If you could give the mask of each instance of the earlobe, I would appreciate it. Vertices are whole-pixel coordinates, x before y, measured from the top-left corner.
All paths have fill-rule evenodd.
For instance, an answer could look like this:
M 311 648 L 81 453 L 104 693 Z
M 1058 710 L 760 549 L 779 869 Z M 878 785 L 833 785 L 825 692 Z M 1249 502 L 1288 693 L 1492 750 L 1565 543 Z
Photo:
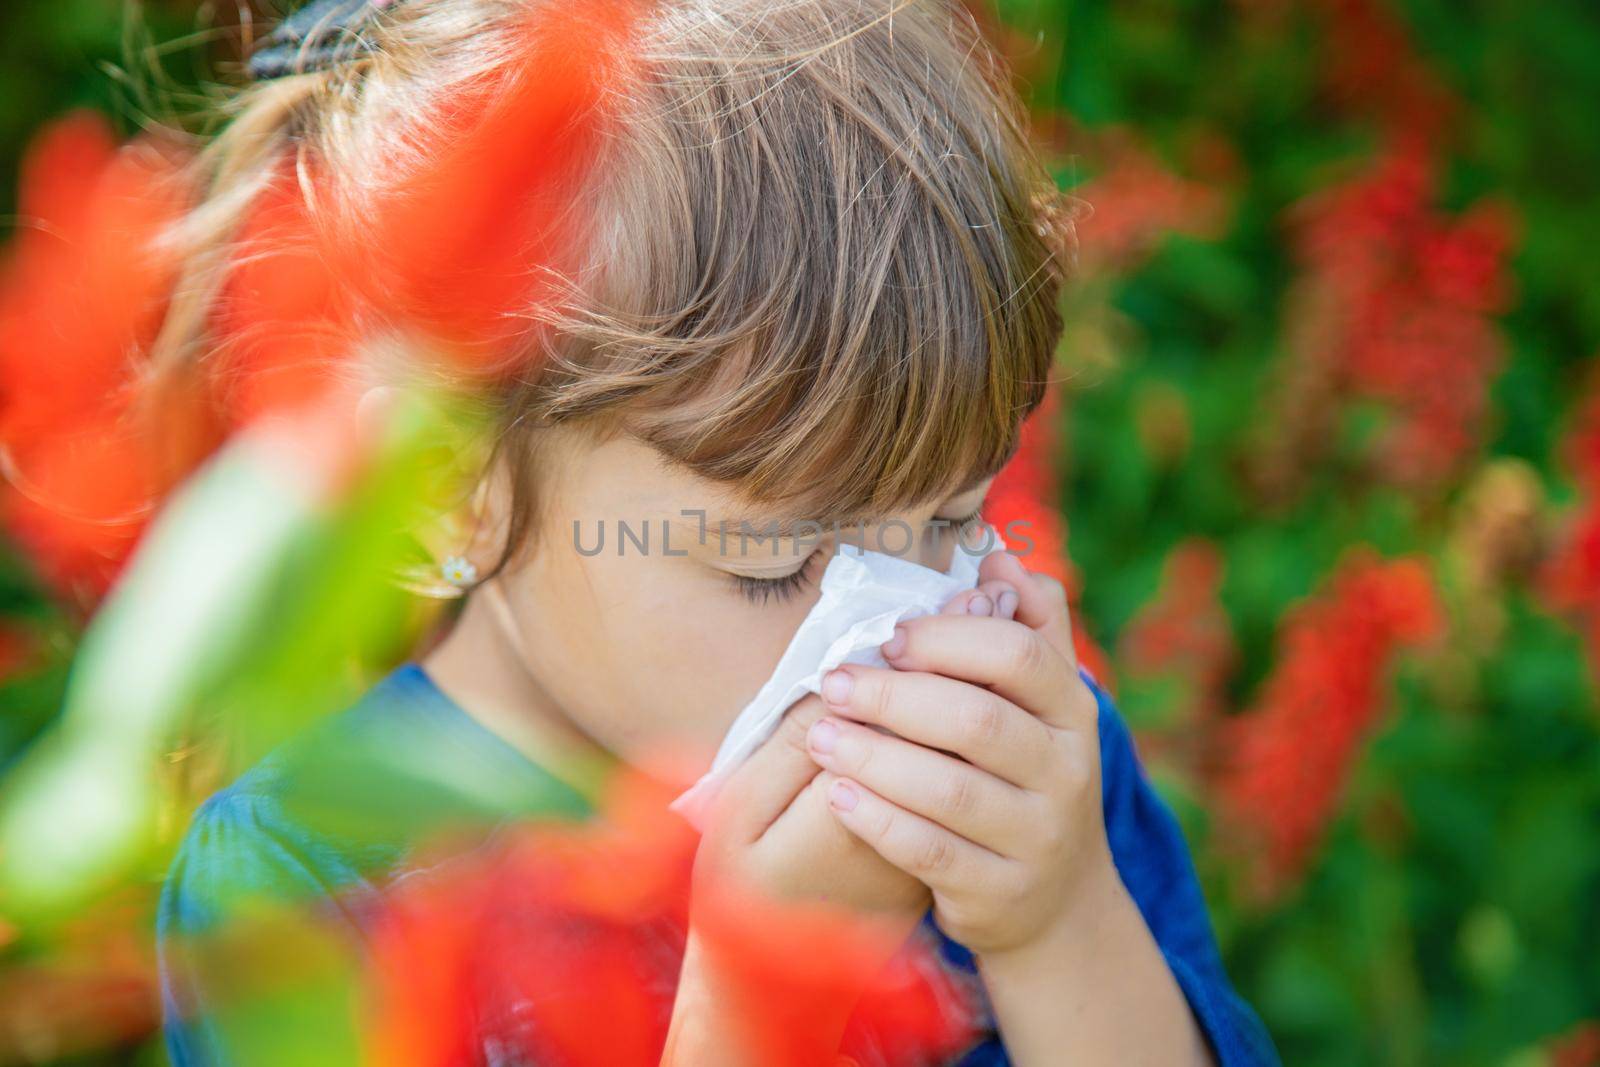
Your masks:
M 449 456 L 422 492 L 427 499 L 418 499 L 419 517 L 409 531 L 420 551 L 418 561 L 405 569 L 405 586 L 413 592 L 436 599 L 456 599 L 479 586 L 483 576 L 495 563 L 497 549 L 506 536 L 507 497 L 500 487 L 491 484 L 494 473 L 470 469 L 459 453 L 441 448 L 438 452 Z M 358 415 L 363 427 L 379 428 L 389 415 L 387 410 L 399 400 L 397 391 L 386 386 L 369 390 L 358 403 Z
M 454 587 L 466 591 L 472 589 L 478 582 L 478 568 L 469 560 L 460 556 L 454 556 L 445 560 L 441 565 L 441 572 L 444 580 Z
M 492 474 L 487 473 L 479 479 L 465 503 L 440 516 L 434 528 L 439 538 L 435 545 L 429 546 L 437 560 L 439 577 L 461 596 L 480 586 L 480 575 L 490 556 L 495 538 L 503 538 L 505 528 L 503 502 L 491 484 Z

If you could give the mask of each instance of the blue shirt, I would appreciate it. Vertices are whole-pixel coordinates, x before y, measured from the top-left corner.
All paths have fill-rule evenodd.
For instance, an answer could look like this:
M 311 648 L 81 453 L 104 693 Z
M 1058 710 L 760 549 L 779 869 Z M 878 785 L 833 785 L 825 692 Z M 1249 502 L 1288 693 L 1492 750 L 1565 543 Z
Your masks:
M 289 904 L 326 909 L 360 941 L 362 915 L 348 904 L 404 870 L 409 846 L 435 831 L 526 815 L 580 820 L 590 812 L 585 799 L 489 731 L 442 693 L 418 664 L 408 662 L 384 678 L 356 704 L 279 749 L 199 807 L 163 888 L 157 920 L 166 1041 L 176 1067 L 285 1061 L 273 1051 L 287 1018 L 334 1033 L 348 1006 L 339 996 L 310 997 L 302 1010 L 261 1026 L 222 1017 L 240 982 L 234 963 L 187 949 L 228 919 L 257 907 Z M 1079 670 L 1098 700 L 1105 824 L 1115 864 L 1222 1067 L 1259 1067 L 1280 1062 L 1260 1021 L 1234 991 L 1223 968 L 1195 873 L 1175 818 L 1149 785 L 1137 760 L 1130 736 L 1109 695 L 1087 670 Z M 929 911 L 919 932 L 936 940 L 942 962 L 963 976 L 977 973 L 971 953 L 939 931 Z M 1002 1042 L 991 1027 L 982 1041 L 955 1061 L 961 1067 L 1010 1064 Z

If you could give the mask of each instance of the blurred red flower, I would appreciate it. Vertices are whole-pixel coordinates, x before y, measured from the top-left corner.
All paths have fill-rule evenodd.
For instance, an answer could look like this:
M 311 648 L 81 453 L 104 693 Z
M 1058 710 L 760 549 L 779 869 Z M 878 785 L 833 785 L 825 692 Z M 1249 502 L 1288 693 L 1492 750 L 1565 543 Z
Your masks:
M 43 134 L 26 158 L 20 191 L 21 225 L 0 269 L 0 442 L 9 483 L 3 509 L 7 528 L 33 553 L 46 577 L 64 594 L 92 599 L 107 588 L 147 521 L 157 500 L 189 470 L 215 438 L 200 395 L 180 388 L 166 393 L 158 418 L 139 408 L 141 378 L 148 369 L 144 357 L 159 328 L 178 262 L 156 242 L 163 230 L 179 218 L 188 201 L 180 154 L 149 139 L 118 148 L 104 119 L 80 113 L 61 121 Z
M 1140 735 L 1141 753 L 1163 764 L 1175 761 L 1198 770 L 1206 755 L 1202 748 L 1215 737 L 1217 724 L 1227 712 L 1227 683 L 1238 656 L 1231 621 L 1219 598 L 1225 561 L 1215 544 L 1203 538 L 1189 538 L 1173 548 L 1163 566 L 1160 586 L 1155 596 L 1139 610 L 1120 635 L 1116 652 L 1118 665 L 1132 678 L 1165 681 L 1177 705 L 1166 708 L 1163 720 L 1155 730 Z
M 531 6 L 518 40 L 504 49 L 510 60 L 485 79 L 455 87 L 442 108 L 423 117 L 429 153 L 371 196 L 357 196 L 324 232 L 324 252 L 333 276 L 356 288 L 377 315 L 432 342 L 460 371 L 500 373 L 528 351 L 529 314 L 542 302 L 559 295 L 546 269 L 571 266 L 583 225 L 583 184 L 594 168 L 612 112 L 608 104 L 626 94 L 606 91 L 629 75 L 626 42 L 644 6 L 642 0 L 590 0 L 586 3 Z
M 983 509 L 984 520 L 996 527 L 1011 550 L 1017 553 L 1030 570 L 1062 581 L 1071 602 L 1076 603 L 1082 580 L 1067 551 L 1067 525 L 1059 503 L 1059 483 L 1056 460 L 1059 449 L 1058 435 L 1063 405 L 1058 387 L 1049 385 L 1042 403 L 1022 425 L 1017 453 L 993 481 Z M 1073 632 L 1077 659 L 1098 678 L 1111 678 L 1109 658 L 1080 624 L 1075 610 Z
M 1101 136 L 1098 152 L 1103 166 L 1097 175 L 1074 191 L 1089 207 L 1078 223 L 1079 248 L 1085 268 L 1091 272 L 1119 272 L 1131 268 L 1171 232 L 1209 238 L 1218 236 L 1226 220 L 1227 200 L 1219 189 L 1178 176 L 1128 131 L 1117 130 Z
M 1588 1021 L 1575 1026 L 1560 1037 L 1550 1042 L 1545 1051 L 1545 1062 L 1551 1067 L 1600 1067 L 1600 1021 Z
M 39 657 L 41 648 L 39 636 L 34 629 L 15 619 L 0 619 L 0 682 L 8 681 L 20 674 L 27 672 Z M 0 935 L 0 945 L 4 944 L 4 937 Z
M 1443 485 L 1480 442 L 1489 409 L 1489 389 L 1503 359 L 1503 341 L 1494 319 L 1512 300 L 1506 260 L 1514 245 L 1516 225 L 1507 205 L 1482 200 L 1457 217 L 1448 216 L 1432 208 L 1436 164 L 1418 142 L 1394 143 L 1368 171 L 1305 199 L 1291 213 L 1292 247 L 1305 272 L 1290 301 L 1290 387 L 1278 400 L 1278 437 L 1313 437 L 1298 449 L 1279 440 L 1264 447 L 1262 464 L 1281 464 L 1281 457 L 1315 452 L 1326 446 L 1330 434 L 1316 430 L 1325 420 L 1298 414 L 1352 400 L 1376 402 L 1391 420 L 1367 447 L 1374 467 L 1388 482 L 1415 488 Z M 1308 388 L 1320 393 L 1320 399 L 1295 394 Z M 1294 472 L 1269 472 L 1269 483 Z
M 618 770 L 595 820 L 571 824 L 542 823 L 512 830 L 497 842 L 400 879 L 377 906 L 367 1013 L 369 1061 L 389 1067 L 428 1067 L 505 1061 L 604 1067 L 658 1065 L 664 1046 L 686 940 L 690 879 L 697 834 L 667 808 L 672 791 L 632 770 Z M 855 1008 L 843 1050 L 863 1064 L 932 1065 L 965 1047 L 973 1037 L 974 1008 L 964 1001 L 964 986 L 934 961 L 931 947 L 915 939 L 870 983 L 860 968 L 882 948 L 857 940 L 871 932 L 826 913 L 742 897 L 741 906 L 718 910 L 718 922 L 698 932 L 719 964 L 744 979 L 732 984 L 753 1054 L 776 1067 L 816 1063 L 833 1051 L 815 1048 L 808 1006 L 871 984 Z
M 1325 46 L 1322 52 L 1322 78 L 1327 96 L 1344 111 L 1374 118 L 1391 133 L 1436 142 L 1459 109 L 1456 97 L 1417 51 L 1410 29 L 1386 0 L 1307 0 L 1306 6 L 1313 11 L 1325 33 Z
M 288 166 L 261 192 L 242 224 L 231 268 L 214 312 L 217 373 L 220 395 L 231 426 L 240 427 L 267 415 L 310 407 L 328 396 L 357 354 L 356 309 L 351 286 L 338 277 L 324 255 L 300 187 Z
M 1572 620 L 1581 627 L 1588 643 L 1591 674 L 1600 685 L 1600 375 L 1595 375 L 1595 382 L 1578 407 L 1577 414 L 1559 449 L 1580 490 L 1580 502 L 1567 519 L 1555 547 L 1542 564 L 1535 584 L 1546 609 Z
M 1386 707 L 1384 684 L 1391 661 L 1400 648 L 1437 638 L 1444 624 L 1426 563 L 1416 559 L 1384 560 L 1362 545 L 1346 553 L 1322 592 L 1290 609 L 1281 623 L 1278 660 L 1248 712 L 1227 722 L 1218 741 L 1225 761 L 1212 785 L 1237 843 L 1250 846 L 1256 892 L 1271 897 L 1299 876 L 1336 811 L 1344 783 L 1372 726 Z
M 538 9 L 522 29 L 525 46 L 507 50 L 515 58 L 484 83 L 460 86 L 427 122 L 437 147 L 381 189 L 349 197 L 312 158 L 301 175 L 289 159 L 248 210 L 224 264 L 220 295 L 197 336 L 207 351 L 186 366 L 153 368 L 149 359 L 184 262 L 175 242 L 157 242 L 195 203 L 184 155 L 149 137 L 119 148 L 102 118 L 75 114 L 44 132 L 30 153 L 21 179 L 21 226 L 0 270 L 0 442 L 8 481 L 3 520 L 59 591 L 89 604 L 108 588 L 164 497 L 235 429 L 269 414 L 325 402 L 363 344 L 391 331 L 420 340 L 453 371 L 501 372 L 511 358 L 537 351 L 528 341 L 530 312 L 551 293 L 546 269 L 569 264 L 581 219 L 579 183 L 595 162 L 608 116 L 606 88 L 626 73 L 624 41 L 640 5 L 632 0 L 598 0 Z M 330 205 L 323 215 L 309 211 L 308 202 Z M 318 195 L 307 201 L 302 175 Z

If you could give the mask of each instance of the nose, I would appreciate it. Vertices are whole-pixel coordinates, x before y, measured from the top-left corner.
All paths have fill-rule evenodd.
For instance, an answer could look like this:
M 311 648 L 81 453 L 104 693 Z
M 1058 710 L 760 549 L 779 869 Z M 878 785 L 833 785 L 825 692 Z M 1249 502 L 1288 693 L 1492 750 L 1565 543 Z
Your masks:
M 953 554 L 956 548 L 956 531 L 952 526 L 940 527 L 930 527 L 928 536 L 923 539 L 926 545 L 920 563 L 941 572 L 949 572 L 953 561 Z
M 879 530 L 881 545 L 879 551 L 946 573 L 952 564 L 957 531 L 952 524 L 923 515 L 917 515 L 888 520 Z

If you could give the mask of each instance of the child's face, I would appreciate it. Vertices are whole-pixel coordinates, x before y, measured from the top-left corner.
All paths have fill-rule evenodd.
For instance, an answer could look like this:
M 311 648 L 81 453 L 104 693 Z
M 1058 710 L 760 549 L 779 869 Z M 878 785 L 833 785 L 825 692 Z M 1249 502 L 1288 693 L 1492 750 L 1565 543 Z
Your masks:
M 706 765 L 728 726 L 768 678 L 801 622 L 819 598 L 818 583 L 836 542 L 827 516 L 821 535 L 758 540 L 756 535 L 781 517 L 764 514 L 718 485 L 666 464 L 651 448 L 625 438 L 601 443 L 570 439 L 563 446 L 554 484 L 543 483 L 547 508 L 537 549 L 526 564 L 500 578 L 517 632 L 508 635 L 540 695 L 612 752 L 635 763 L 668 756 Z M 885 517 L 874 525 L 842 527 L 840 539 L 943 570 L 950 566 L 958 522 L 935 527 L 935 519 L 963 520 L 977 511 L 990 484 L 989 480 L 941 501 Z M 725 520 L 732 527 L 724 543 L 715 532 Z M 740 585 L 739 577 L 787 586 Z M 747 535 L 740 537 L 740 521 L 748 519 Z

